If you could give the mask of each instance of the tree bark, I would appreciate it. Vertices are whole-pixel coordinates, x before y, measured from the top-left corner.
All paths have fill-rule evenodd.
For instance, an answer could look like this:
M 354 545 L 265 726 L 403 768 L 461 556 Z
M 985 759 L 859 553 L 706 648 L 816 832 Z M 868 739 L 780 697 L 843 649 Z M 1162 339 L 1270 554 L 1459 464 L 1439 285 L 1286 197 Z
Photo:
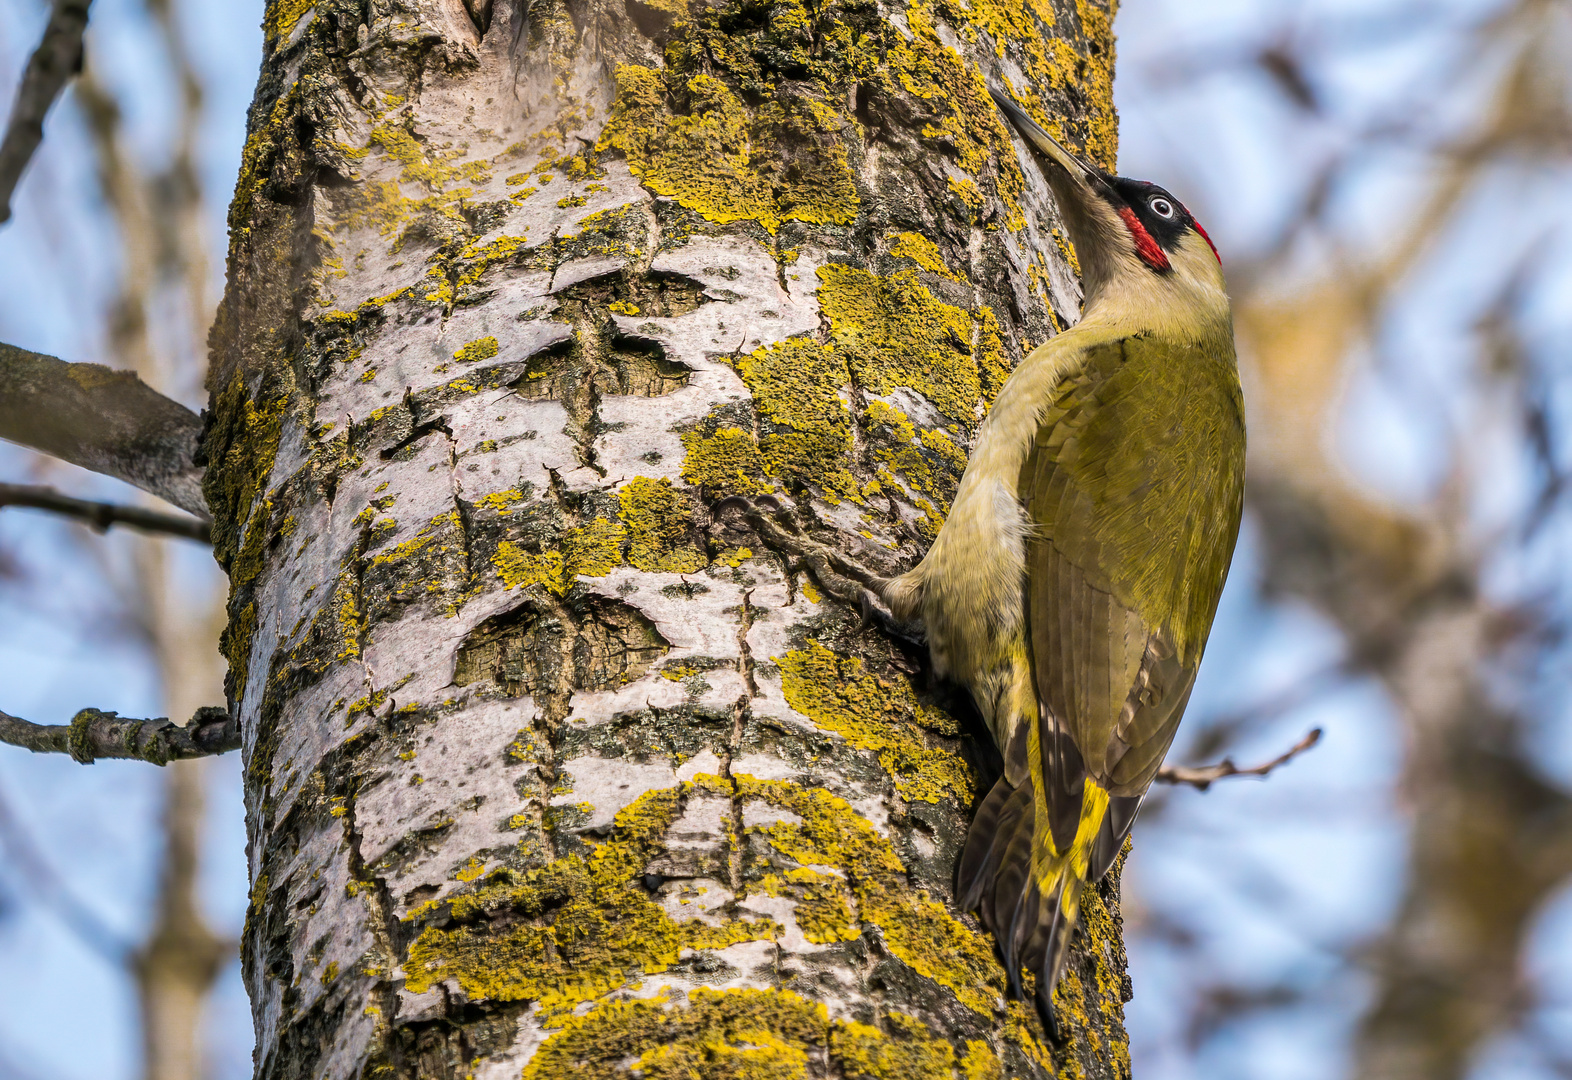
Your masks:
M 1090 0 L 1014 5 L 936 0 L 891 11 L 866 3 L 452 0 L 275 0 L 231 221 L 229 284 L 212 338 L 211 419 L 204 443 L 216 552 L 230 575 L 228 695 L 244 732 L 252 901 L 242 947 L 263 1077 L 1128 1076 L 1117 874 L 1098 891 L 1059 994 L 1064 1040 L 1050 1042 L 1028 1004 L 1008 1002 L 991 940 L 953 906 L 950 875 L 975 800 L 995 767 L 962 696 L 923 677 L 926 656 L 866 625 L 843 581 L 816 577 L 710 506 L 725 496 L 776 497 L 802 529 L 883 573 L 913 564 L 938 528 L 980 418 L 1013 362 L 1075 317 L 1079 294 L 1044 181 L 1016 152 L 985 91 L 1006 79 L 1070 144 L 1113 163 L 1111 11 Z

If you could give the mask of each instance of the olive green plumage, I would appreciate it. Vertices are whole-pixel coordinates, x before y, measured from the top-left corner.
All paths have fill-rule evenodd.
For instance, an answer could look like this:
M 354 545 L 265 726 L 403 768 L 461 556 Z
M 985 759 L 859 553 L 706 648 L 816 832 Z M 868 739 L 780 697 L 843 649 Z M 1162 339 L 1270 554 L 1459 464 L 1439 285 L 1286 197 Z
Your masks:
M 1243 407 L 1231 342 L 1224 339 L 1184 345 L 1141 334 L 1090 349 L 1078 371 L 1061 382 L 1042 420 L 1020 478 L 1020 497 L 1033 527 L 1026 540 L 1027 616 L 1035 682 L 1042 706 L 1068 729 L 1090 773 L 1114 795 L 1137 795 L 1150 783 L 1178 722 L 1178 701 L 1193 680 L 1235 545 L 1242 507 L 1244 455 Z M 1164 676 L 1155 684 L 1142 679 L 1142 674 Z
M 1032 976 L 1045 1020 L 1053 1024 L 1052 994 L 1078 917 L 1081 892 L 1111 867 L 1174 735 L 1191 693 L 1235 545 L 1242 513 L 1245 431 L 1229 304 L 1218 258 L 1203 230 L 1174 198 L 1157 186 L 1115 177 L 1070 154 L 1004 96 L 994 97 L 1038 155 L 1080 259 L 1086 301 L 1080 322 L 1030 353 L 1007 381 L 980 429 L 947 521 L 923 562 L 906 575 L 873 586 L 898 616 L 921 619 L 936 670 L 967 685 L 1002 754 L 1003 775 L 975 813 L 957 872 L 958 897 L 995 935 L 1014 992 L 1023 992 L 1023 970 Z

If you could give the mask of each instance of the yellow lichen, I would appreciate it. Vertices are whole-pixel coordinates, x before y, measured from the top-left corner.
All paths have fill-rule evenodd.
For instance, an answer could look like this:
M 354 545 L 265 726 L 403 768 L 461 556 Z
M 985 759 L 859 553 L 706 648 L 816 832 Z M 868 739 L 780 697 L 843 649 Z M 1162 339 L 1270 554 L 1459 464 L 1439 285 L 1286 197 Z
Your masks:
M 254 603 L 248 603 L 239 613 L 233 616 L 221 634 L 220 649 L 227 661 L 233 677 L 233 696 L 237 702 L 242 699 L 246 687 L 251 648 L 257 625 L 257 611 Z
M 412 118 L 387 119 L 385 111 L 371 128 L 369 147 L 400 167 L 397 180 L 366 180 L 346 191 L 336 225 L 345 228 L 374 227 L 387 237 L 399 233 L 415 219 L 427 216 L 444 219 L 456 228 L 468 228 L 461 208 L 475 193 L 475 186 L 490 180 L 489 164 L 484 161 L 463 162 L 464 149 L 451 149 L 445 145 L 429 147 L 415 136 Z M 420 187 L 427 193 L 418 199 L 404 194 L 404 187 Z M 451 291 L 444 278 L 439 290 Z M 402 239 L 393 246 L 396 252 L 401 245 Z
M 289 133 L 289 121 L 298 97 L 298 83 L 291 86 L 275 103 L 266 122 L 259 125 L 249 133 L 242 150 L 242 158 L 229 216 L 229 222 L 233 239 L 237 241 L 250 234 L 254 199 L 261 190 L 276 152 Z M 280 5 L 280 15 L 287 13 L 288 9 L 302 4 L 305 0 L 290 0 Z
M 1003 1065 L 993 1048 L 984 1040 L 969 1040 L 966 1045 L 966 1052 L 960 1064 L 960 1080 L 1005 1080 Z M 1127 1071 L 1117 1075 L 1128 1075 Z
M 718 427 L 713 434 L 707 436 L 695 431 L 684 432 L 681 437 L 685 452 L 682 467 L 683 479 L 710 495 L 727 494 L 763 494 L 772 492 L 774 487 L 760 478 L 764 470 L 764 462 L 751 433 L 733 426 Z
M 1005 346 L 996 315 L 990 307 L 984 306 L 978 310 L 980 321 L 976 351 L 981 391 L 981 403 L 985 408 L 990 406 L 1012 369 L 1012 362 Z
M 617 94 L 610 119 L 598 147 L 624 153 L 631 171 L 653 192 L 675 198 L 679 204 L 718 224 L 753 219 L 773 234 L 786 219 L 825 224 L 848 224 L 854 220 L 859 199 L 842 143 L 843 122 L 833 109 L 812 99 L 794 99 L 790 105 L 773 103 L 755 115 L 723 80 L 704 72 L 668 85 L 675 74 L 626 63 L 616 69 Z M 786 138 L 795 142 L 799 159 L 790 180 L 772 165 L 780 145 Z M 667 105 L 671 95 L 684 100 L 685 113 L 675 115 Z
M 878 927 L 887 950 L 920 975 L 948 988 L 964 1006 L 990 1019 L 1004 988 L 1004 976 L 989 939 L 971 930 L 948 913 L 944 905 L 911 888 L 905 867 L 891 844 L 842 799 L 822 789 L 738 775 L 733 780 L 739 797 L 757 799 L 794 815 L 797 820 L 752 827 L 777 851 L 804 867 L 831 867 L 843 873 L 860 922 Z
M 494 511 L 500 514 L 507 514 L 512 507 L 524 501 L 525 497 L 523 493 L 517 489 L 511 489 L 501 492 L 491 493 L 478 500 L 475 506 Z
M 599 517 L 586 524 L 570 530 L 563 541 L 564 569 L 569 576 L 603 577 L 621 563 L 623 546 L 628 532 L 620 523 Z
M 947 185 L 951 192 L 968 212 L 967 220 L 971 222 L 980 221 L 986 202 L 978 186 L 969 178 L 948 177 Z
M 953 1080 L 954 1050 L 946 1040 L 914 1017 L 895 1011 L 885 1011 L 883 1029 L 853 1021 L 829 1020 L 826 1007 L 789 991 L 741 988 L 722 991 L 702 988 L 690 991 L 685 1002 L 674 1001 L 668 990 L 653 998 L 611 1001 L 565 1021 L 563 1028 L 544 1043 L 525 1068 L 522 1080 L 619 1080 L 631 1075 L 656 1080 L 802 1080 L 821 1071 L 809 1062 L 826 1059 L 832 1074 L 850 1080 Z
M 691 116 L 670 117 L 665 104 L 666 88 L 659 71 L 637 65 L 621 64 L 615 69 L 617 91 L 611 119 L 600 140 L 600 148 L 621 150 L 631 169 L 651 191 L 670 197 L 719 224 L 754 218 L 773 231 L 780 225 L 767 183 L 749 165 L 746 109 L 725 84 L 710 76 L 696 75 L 685 87 L 692 99 Z
M 273 0 L 265 17 L 267 36 L 271 39 L 285 37 L 290 34 L 300 20 L 315 6 L 316 0 Z
M 948 1042 L 933 1036 L 922 1022 L 906 1014 L 890 1011 L 885 1017 L 889 1034 L 866 1024 L 851 1022 L 837 1023 L 830 1034 L 831 1053 L 841 1066 L 845 1080 L 953 1080 L 954 1049 Z
M 887 60 L 901 89 L 922 99 L 938 122 L 926 124 L 920 132 L 924 139 L 943 142 L 950 150 L 958 167 L 977 178 L 996 168 L 995 186 L 1006 213 L 1006 225 L 1013 230 L 1025 224 L 1020 201 L 1026 187 L 1010 139 L 977 65 L 969 64 L 940 38 L 933 11 L 922 3 L 912 3 L 905 10 L 911 37 L 894 36 Z
M 372 560 L 372 565 L 381 566 L 406 560 L 424 551 L 444 532 L 463 527 L 456 511 L 448 511 L 433 518 L 424 525 L 413 538 L 376 555 Z
M 554 595 L 565 596 L 580 576 L 603 577 L 621 563 L 623 546 L 628 531 L 618 522 L 597 518 L 563 533 L 559 550 L 532 552 L 510 541 L 501 541 L 492 562 L 504 584 L 508 588 L 543 587 Z
M 851 267 L 831 264 L 819 269 L 821 310 L 830 324 L 832 341 L 843 348 L 859 384 L 880 395 L 902 385 L 923 394 L 948 418 L 967 425 L 975 424 L 981 386 L 971 347 L 972 318 L 969 312 L 938 301 L 910 270 L 883 277 Z
M 534 586 L 543 586 L 549 591 L 560 595 L 566 591 L 562 555 L 559 551 L 531 552 L 510 541 L 501 541 L 491 561 L 506 588 L 528 588 Z
M 714 926 L 698 920 L 676 923 L 646 892 L 639 880 L 650 860 L 664 850 L 664 835 L 681 813 L 683 788 L 646 793 L 616 816 L 612 836 L 588 854 L 567 855 L 540 869 L 520 873 L 504 869 L 490 876 L 477 890 L 448 900 L 448 926 L 427 926 L 410 947 L 405 967 L 407 989 L 418 994 L 446 978 L 455 980 L 473 1000 L 536 1001 L 547 1014 L 567 1021 L 566 1011 L 627 984 L 635 973 L 655 974 L 675 963 L 684 949 L 719 949 L 741 941 L 774 939 L 779 927 L 770 920 L 735 920 Z
M 780 665 L 783 691 L 788 704 L 823 729 L 837 733 L 853 746 L 874 752 L 904 798 L 935 803 L 947 797 L 966 807 L 972 798 L 973 778 L 970 769 L 954 752 L 929 746 L 919 722 L 941 712 L 920 708 L 908 681 L 902 676 L 882 680 L 868 673 L 861 658 L 838 656 L 818 642 L 809 639 L 805 648 L 774 659 Z
M 499 354 L 499 341 L 493 336 L 488 335 L 470 342 L 462 346 L 454 352 L 453 358 L 459 361 L 469 363 L 493 358 Z
M 849 903 L 849 895 L 843 879 L 836 875 L 823 873 L 807 867 L 799 867 L 787 872 L 784 876 L 770 875 L 760 882 L 759 889 L 768 895 L 789 897 L 795 901 L 793 917 L 808 941 L 818 944 L 855 940 L 862 933 Z
M 264 389 L 250 396 L 238 374 L 218 397 L 214 410 L 217 420 L 211 446 L 219 434 L 227 436 L 222 461 L 209 468 L 203 491 L 214 513 L 214 543 L 216 556 L 230 572 L 232 590 L 248 585 L 261 570 L 261 534 L 251 537 L 249 532 L 267 527 L 271 504 L 262 512 L 256 512 L 256 505 L 271 474 L 282 434 L 287 398 Z M 255 549 L 250 552 L 238 551 L 242 538 Z
M 909 259 L 916 263 L 921 268 L 959 282 L 965 280 L 949 268 L 943 259 L 936 244 L 928 238 L 920 234 L 912 232 L 899 232 L 891 235 L 889 239 L 889 254 L 894 257 Z
M 811 483 L 821 488 L 835 500 L 857 497 L 856 484 L 845 465 L 852 449 L 851 415 L 839 393 L 852 380 L 847 360 L 842 351 L 807 338 L 793 338 L 743 356 L 737 362 L 738 371 L 752 393 L 762 422 L 758 448 L 765 473 L 795 489 Z
M 641 570 L 656 572 L 691 573 L 701 569 L 708 563 L 705 555 L 689 538 L 691 511 L 687 496 L 673 488 L 669 480 L 637 477 L 617 491 L 622 520 L 626 524 L 630 545 L 627 557 L 629 564 Z
M 790 490 L 816 486 L 830 502 L 864 498 L 847 465 L 853 446 L 852 419 L 844 389 L 854 384 L 873 394 L 886 394 L 905 386 L 931 399 L 958 430 L 970 430 L 1008 372 L 1008 360 L 993 312 L 985 306 L 975 314 L 940 301 L 907 270 L 884 276 L 833 263 L 818 270 L 820 307 L 831 331 L 828 345 L 806 337 L 792 338 L 738 357 L 735 366 L 753 396 L 760 421 L 758 438 L 736 426 L 684 433 L 684 478 L 709 493 L 759 494 L 771 489 L 760 475 L 781 481 Z M 928 511 L 923 526 L 928 535 L 936 534 L 964 465 L 964 456 L 950 434 L 933 430 L 918 434 L 905 417 L 895 443 L 874 450 L 875 459 L 906 475 Z M 875 425 L 899 412 L 881 401 L 869 405 L 868 422 Z M 922 452 L 938 459 L 944 470 L 937 475 Z
M 675 1007 L 665 994 L 649 1000 L 608 1001 L 584 1015 L 566 1019 L 563 1028 L 540 1047 L 524 1070 L 523 1080 L 618 1080 L 631 1074 L 623 1065 L 630 1062 L 634 1074 L 654 1078 L 731 1078 L 735 1080 L 794 1080 L 808 1076 L 807 1048 L 827 1046 L 830 1026 L 826 1008 L 788 991 L 745 989 L 720 991 L 701 988 L 689 993 L 685 1007 Z

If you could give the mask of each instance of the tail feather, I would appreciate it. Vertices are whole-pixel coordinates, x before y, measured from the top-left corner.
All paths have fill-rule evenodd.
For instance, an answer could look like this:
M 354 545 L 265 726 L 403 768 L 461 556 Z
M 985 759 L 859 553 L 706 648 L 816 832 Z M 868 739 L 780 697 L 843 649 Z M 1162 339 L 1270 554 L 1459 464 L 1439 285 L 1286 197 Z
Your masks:
M 1047 1025 L 1054 1030 L 1052 992 L 1064 966 L 1077 921 L 1082 889 L 1103 874 L 1121 846 L 1141 800 L 1109 799 L 1106 815 L 1083 838 L 1092 845 L 1085 855 L 1086 879 L 1077 875 L 1072 858 L 1055 859 L 1050 868 L 1033 867 L 1037 813 L 1030 780 L 1015 787 L 1002 777 L 984 800 L 967 835 L 957 875 L 957 893 L 963 910 L 977 910 L 984 926 L 994 935 L 1009 981 L 1011 995 L 1024 998 L 1021 975 L 1023 968 L 1035 976 L 1037 1004 Z M 1054 874 L 1051 884 L 1039 879 Z M 1111 844 L 1113 856 L 1104 857 Z
M 958 869 L 956 890 L 963 910 L 975 910 L 982 897 L 984 888 L 992 880 L 997 862 L 997 843 L 1000 832 L 1001 817 L 1013 789 L 1001 781 L 992 787 L 973 818 Z
M 1033 812 L 1029 795 L 1023 799 L 1012 798 L 1007 804 L 1009 815 L 1000 830 L 1000 842 L 997 847 L 998 858 L 992 869 L 992 878 L 986 884 L 980 910 L 984 923 L 997 937 L 1011 924 L 1014 911 L 1030 877 L 1030 861 L 1033 833 Z
M 1107 813 L 1100 827 L 1098 836 L 1089 863 L 1087 880 L 1097 882 L 1108 872 L 1122 848 L 1145 798 L 1145 793 L 1139 796 L 1110 796 Z

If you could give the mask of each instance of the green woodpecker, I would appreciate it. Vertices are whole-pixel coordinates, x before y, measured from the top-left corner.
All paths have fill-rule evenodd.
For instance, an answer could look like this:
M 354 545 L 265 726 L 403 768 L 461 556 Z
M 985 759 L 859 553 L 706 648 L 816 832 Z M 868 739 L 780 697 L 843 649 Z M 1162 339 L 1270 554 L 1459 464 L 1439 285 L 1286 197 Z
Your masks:
M 1021 995 L 1021 970 L 1031 971 L 1045 1018 L 1076 922 L 1082 891 L 1111 868 L 1169 746 L 1191 692 L 1235 545 L 1242 512 L 1245 430 L 1229 302 L 1217 253 L 1203 229 L 1176 198 L 1155 185 L 1111 175 L 1068 151 L 1008 99 L 995 93 L 998 104 L 1040 159 L 1078 256 L 1085 294 L 1081 321 L 1031 352 L 1008 378 L 980 429 L 947 520 L 927 556 L 907 575 L 869 582 L 898 618 L 921 621 L 936 669 L 969 688 L 1003 756 L 1003 773 L 974 816 L 958 871 L 958 896 L 995 935 L 1015 994 Z

